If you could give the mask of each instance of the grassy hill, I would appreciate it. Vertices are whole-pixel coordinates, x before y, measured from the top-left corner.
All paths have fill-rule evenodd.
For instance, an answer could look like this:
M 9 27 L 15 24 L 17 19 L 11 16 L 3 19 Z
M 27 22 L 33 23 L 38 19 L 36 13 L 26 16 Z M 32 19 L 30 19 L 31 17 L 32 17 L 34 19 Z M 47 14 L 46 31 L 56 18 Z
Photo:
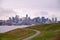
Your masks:
M 18 29 L 20 28 L 13 30 L 2 34 L 1 32 L 0 35 L 0 40 L 22 40 L 24 38 L 34 34 L 36 32 L 26 29 Z
M 60 23 L 54 23 L 52 24 L 47 24 L 37 25 L 29 27 L 27 28 L 32 29 L 38 30 L 42 33 L 36 37 L 30 40 L 60 40 Z
M 30 40 L 60 40 L 60 23 L 54 23 L 52 24 L 45 24 L 37 25 L 29 27 L 23 29 L 19 29 L 19 28 L 8 32 L 1 34 L 0 32 L 0 40 L 22 40 L 22 39 L 34 34 L 35 32 L 28 29 L 32 29 L 37 30 L 41 32 L 41 34 Z

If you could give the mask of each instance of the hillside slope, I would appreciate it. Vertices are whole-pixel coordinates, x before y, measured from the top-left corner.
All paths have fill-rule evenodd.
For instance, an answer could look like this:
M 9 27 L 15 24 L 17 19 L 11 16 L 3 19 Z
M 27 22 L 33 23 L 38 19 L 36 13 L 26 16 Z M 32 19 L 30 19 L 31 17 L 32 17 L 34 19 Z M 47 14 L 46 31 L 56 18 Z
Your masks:
M 34 34 L 36 32 L 26 29 L 21 29 L 19 28 L 5 33 L 0 33 L 0 40 L 20 40 L 24 39 L 24 38 Z
M 47 24 L 37 25 L 29 27 L 27 28 L 31 29 L 35 29 L 40 31 L 42 33 L 40 35 L 30 40 L 60 40 L 60 23 L 54 23 L 52 24 Z

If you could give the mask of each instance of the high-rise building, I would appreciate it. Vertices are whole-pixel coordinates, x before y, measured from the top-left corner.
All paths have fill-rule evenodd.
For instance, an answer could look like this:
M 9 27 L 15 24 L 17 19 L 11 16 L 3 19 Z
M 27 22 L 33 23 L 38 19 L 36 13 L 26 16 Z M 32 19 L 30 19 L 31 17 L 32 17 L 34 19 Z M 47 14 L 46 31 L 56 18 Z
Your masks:
M 17 14 L 15 17 L 15 22 L 18 23 L 19 21 L 19 16 Z
M 52 19 L 52 23 L 54 23 L 55 19 L 53 17 Z
M 44 24 L 46 20 L 45 21 L 45 17 L 42 17 L 41 19 L 41 23 Z
M 28 18 L 28 14 L 26 14 L 26 18 Z
M 57 22 L 57 17 L 53 17 L 55 18 L 52 18 L 52 21 L 53 23 Z
M 10 22 L 12 20 L 10 16 L 9 18 Z
M 55 17 L 55 22 L 57 22 L 57 17 Z

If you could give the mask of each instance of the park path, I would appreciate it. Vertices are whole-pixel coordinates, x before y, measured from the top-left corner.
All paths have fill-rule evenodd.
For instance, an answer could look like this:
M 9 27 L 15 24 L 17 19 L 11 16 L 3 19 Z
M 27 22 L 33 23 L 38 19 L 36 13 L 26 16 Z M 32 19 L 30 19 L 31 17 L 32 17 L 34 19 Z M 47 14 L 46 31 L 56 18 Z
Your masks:
M 30 40 L 35 37 L 39 35 L 40 33 L 40 31 L 36 30 L 31 30 L 33 31 L 37 32 L 36 33 L 22 40 Z

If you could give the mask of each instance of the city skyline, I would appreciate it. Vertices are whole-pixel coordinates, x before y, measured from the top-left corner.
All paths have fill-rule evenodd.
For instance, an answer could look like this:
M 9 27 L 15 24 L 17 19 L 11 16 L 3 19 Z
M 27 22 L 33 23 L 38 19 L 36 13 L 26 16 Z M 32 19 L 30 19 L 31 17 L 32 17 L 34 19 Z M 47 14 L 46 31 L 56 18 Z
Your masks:
M 32 19 L 27 15 L 29 14 L 26 14 L 26 16 L 22 18 L 18 18 L 20 17 L 17 15 L 14 17 L 9 17 L 9 19 L 5 20 L 0 20 L 0 25 L 27 25 L 40 24 L 46 24 L 55 23 L 59 22 L 57 21 L 57 17 L 53 18 L 49 19 L 51 18 L 40 17 L 36 17 Z
M 19 15 L 21 17 L 25 17 L 26 13 L 27 14 L 32 18 L 37 17 L 43 17 L 41 16 L 52 18 L 53 17 L 57 17 L 59 21 L 60 19 L 60 0 L 0 0 L 0 19 L 8 19 L 8 17 L 13 17 L 11 16 Z

